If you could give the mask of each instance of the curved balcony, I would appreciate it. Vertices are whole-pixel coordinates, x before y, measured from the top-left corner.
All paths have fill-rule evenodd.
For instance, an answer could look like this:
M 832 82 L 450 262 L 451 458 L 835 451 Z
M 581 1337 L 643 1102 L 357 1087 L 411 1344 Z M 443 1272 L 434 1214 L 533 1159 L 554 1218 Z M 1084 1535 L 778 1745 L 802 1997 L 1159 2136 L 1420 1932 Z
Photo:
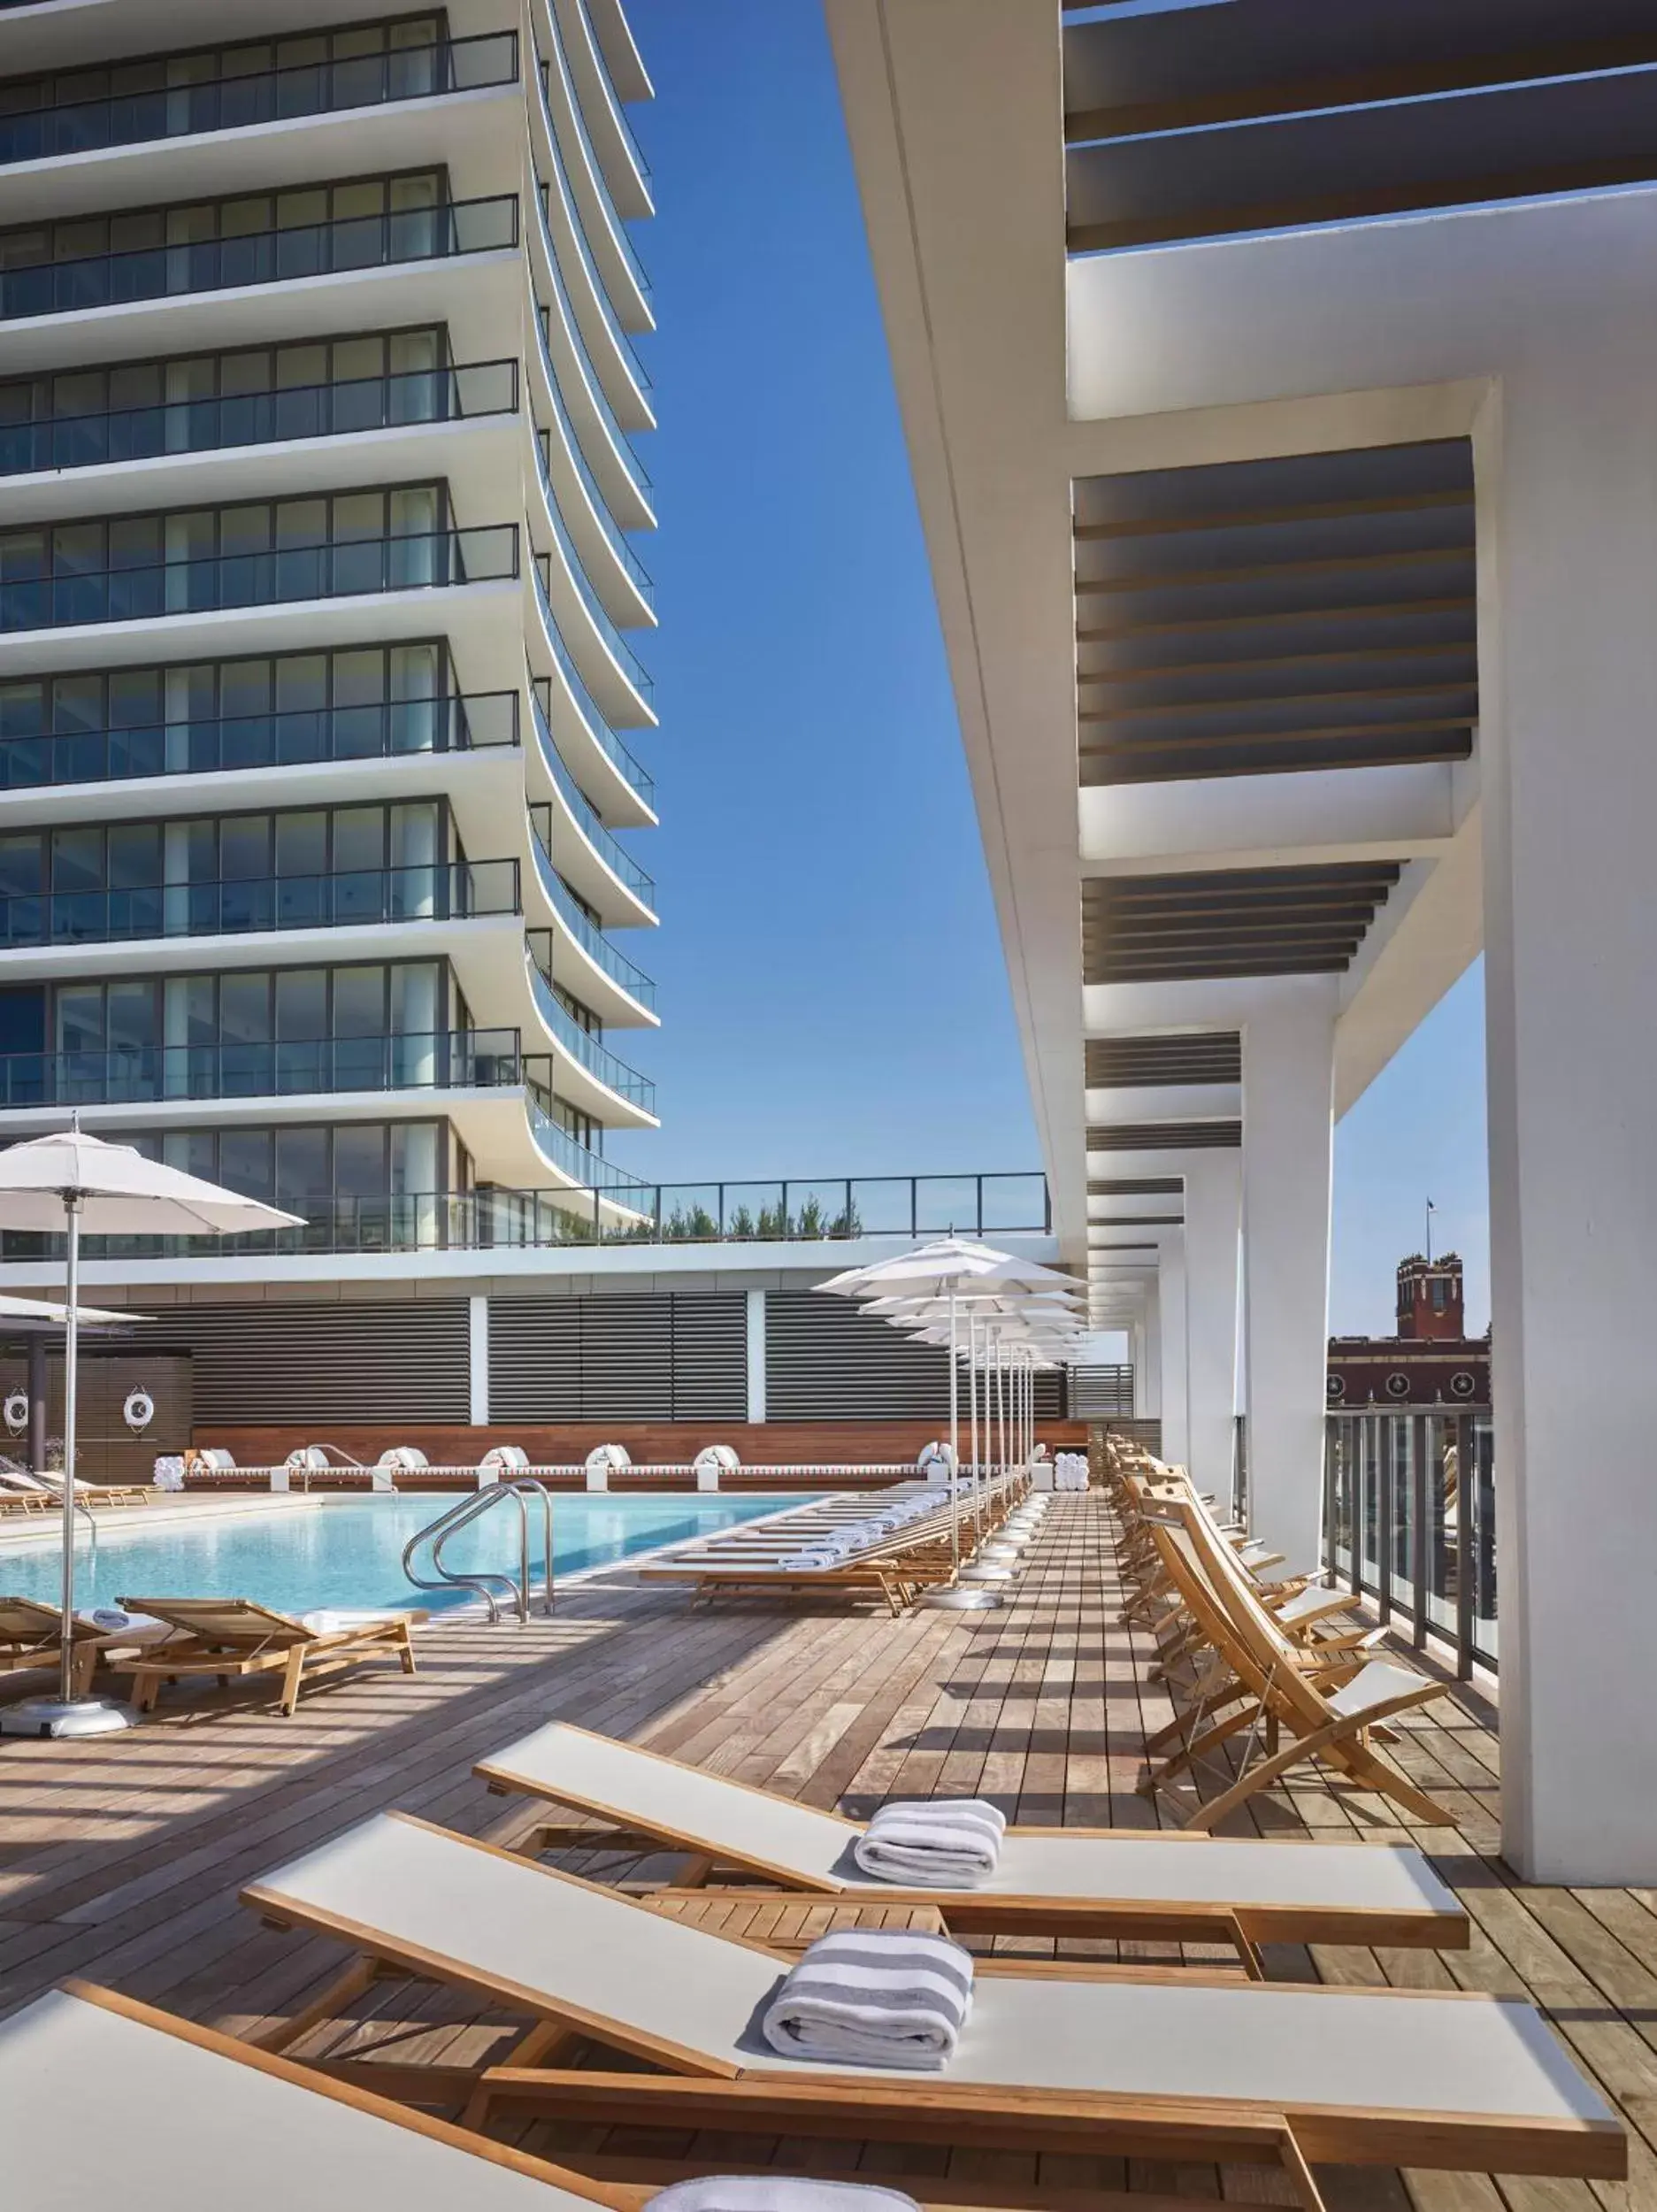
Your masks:
M 586 0 L 553 0 L 583 119 L 616 208 L 622 217 L 642 218 L 654 214 L 649 168 L 617 92 Z
M 527 811 L 533 833 L 559 873 L 599 915 L 602 926 L 649 927 L 656 925 L 654 883 L 603 826 L 558 762 L 552 776 L 556 796 L 552 803 L 530 803 Z
M 620 99 L 624 101 L 652 99 L 656 94 L 621 0 L 584 0 L 584 4 L 604 65 Z
M 0 634 L 140 622 L 150 624 L 173 617 L 507 580 L 518 575 L 518 526 L 508 524 L 479 528 L 296 546 L 267 551 L 220 555 L 117 568 L 0 577 Z
M 560 533 L 558 557 L 533 552 L 529 565 L 534 580 L 533 596 L 549 658 L 557 663 L 561 657 L 554 638 L 564 643 L 572 660 L 578 659 L 564 634 L 565 622 L 578 638 L 585 637 L 588 653 L 594 657 L 590 689 L 607 724 L 656 727 L 657 719 L 647 699 L 653 684 L 614 626 L 595 608 L 590 592 L 580 589 L 579 564 Z M 556 589 L 559 604 L 556 608 L 552 595 Z
M 30 734 L 0 734 L 0 791 L 126 780 L 517 746 L 519 741 L 519 695 L 508 692 L 296 710 Z
M 609 726 L 582 683 L 554 626 L 551 635 L 556 648 L 554 677 L 529 679 L 536 736 L 542 749 L 555 751 L 566 764 L 574 761 L 576 780 L 585 792 L 599 794 L 595 807 L 606 826 L 656 826 L 654 780 Z
M 584 452 L 548 356 L 543 354 L 538 365 L 545 371 L 545 409 L 533 404 L 527 413 L 537 445 L 541 479 L 563 516 L 590 583 L 613 620 L 637 626 L 654 621 L 655 587 L 649 574 L 615 517 Z M 541 349 L 547 343 L 532 288 L 530 310 Z
M 35 422 L 0 424 L 0 476 L 12 477 L 109 466 L 243 447 L 334 437 L 516 413 L 518 404 L 518 363 L 506 359 L 461 366 L 79 415 L 56 415 Z
M 509 31 L 345 58 L 0 115 L 0 165 L 31 163 L 393 103 L 510 85 L 518 79 L 518 35 Z
M 534 1063 L 525 1058 L 525 1102 L 530 1133 L 538 1152 L 553 1172 L 564 1179 L 570 1187 L 585 1192 L 623 1194 L 645 1188 L 642 1179 L 618 1167 L 579 1142 L 554 1118 L 554 1096 L 549 1081 L 542 1082 L 532 1071 Z
M 271 878 L 234 878 L 124 888 L 0 895 L 0 949 L 69 947 L 147 939 L 192 938 L 331 928 L 349 930 L 515 914 L 522 910 L 518 860 L 493 859 Z
M 534 91 L 525 96 L 531 121 L 531 184 L 541 204 L 585 349 L 619 420 L 631 430 L 655 426 L 647 396 L 651 380 L 616 311 L 576 208 L 565 171 L 551 107 L 547 65 L 537 58 L 525 72 L 526 85 L 533 81 Z
M 527 933 L 533 957 L 542 973 L 565 984 L 572 993 L 612 1026 L 660 1025 L 655 1009 L 656 987 L 653 981 L 603 935 L 562 883 L 538 838 L 532 834 L 529 842 L 538 889 L 555 922 L 552 929 L 531 929 Z
M 551 984 L 531 959 L 528 964 L 533 995 L 542 1024 L 554 1046 L 557 1091 L 572 1103 L 606 1124 L 643 1127 L 659 1126 L 655 1110 L 655 1083 L 618 1058 L 581 1026 L 558 998 Z
M 157 247 L 7 270 L 0 273 L 0 321 L 47 317 L 196 294 L 293 282 L 384 267 L 398 263 L 431 261 L 517 248 L 518 201 L 515 194 L 295 227 L 238 237 Z
M 602 559 L 596 562 L 574 541 L 554 475 L 555 436 L 525 416 L 524 428 L 533 454 L 533 476 L 541 495 L 541 517 L 546 527 L 531 537 L 554 537 L 584 607 L 612 659 L 622 659 L 617 649 L 623 626 L 655 629 L 654 588 L 629 548 L 625 563 L 606 538 Z M 625 670 L 641 696 L 648 687 L 648 680 L 633 655 L 633 666 Z M 578 514 L 587 510 L 585 491 L 576 503 Z
M 0 1112 L 52 1107 L 249 1100 L 329 1094 L 514 1086 L 522 1082 L 523 1056 L 518 1031 L 504 1028 L 255 1043 L 133 1047 L 112 1050 L 0 1055 Z
M 571 68 L 561 27 L 550 0 L 541 0 L 548 33 L 549 57 L 541 64 L 547 76 L 548 104 L 559 137 L 559 150 L 590 250 L 613 311 L 625 330 L 647 332 L 654 327 L 649 281 L 629 236 L 593 143 Z
M 525 262 L 531 313 L 537 329 L 539 362 L 549 383 L 556 384 L 580 449 L 599 480 L 605 504 L 625 526 L 655 528 L 656 519 L 648 501 L 649 478 L 591 360 L 560 269 L 544 201 L 537 191 L 528 195 L 533 215 L 527 227 Z M 641 429 L 656 426 L 647 408 Z

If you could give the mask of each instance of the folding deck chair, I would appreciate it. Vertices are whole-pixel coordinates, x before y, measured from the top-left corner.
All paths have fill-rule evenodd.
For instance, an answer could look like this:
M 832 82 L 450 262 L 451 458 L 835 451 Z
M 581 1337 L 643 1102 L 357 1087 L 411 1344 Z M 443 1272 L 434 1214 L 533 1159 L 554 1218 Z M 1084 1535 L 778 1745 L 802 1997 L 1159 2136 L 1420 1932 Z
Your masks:
M 416 1671 L 409 1629 L 427 1617 L 421 1609 L 406 1609 L 347 1616 L 321 1613 L 302 1617 L 278 1612 L 249 1599 L 122 1598 L 123 1608 L 159 1619 L 176 1632 L 176 1639 L 158 1645 L 133 1665 L 133 1705 L 141 1712 L 152 1708 L 162 1685 L 174 1679 L 207 1676 L 221 1679 L 279 1671 L 283 1675 L 279 1708 L 285 1717 L 293 1715 L 303 1678 L 373 1657 L 396 1658 L 406 1675 Z

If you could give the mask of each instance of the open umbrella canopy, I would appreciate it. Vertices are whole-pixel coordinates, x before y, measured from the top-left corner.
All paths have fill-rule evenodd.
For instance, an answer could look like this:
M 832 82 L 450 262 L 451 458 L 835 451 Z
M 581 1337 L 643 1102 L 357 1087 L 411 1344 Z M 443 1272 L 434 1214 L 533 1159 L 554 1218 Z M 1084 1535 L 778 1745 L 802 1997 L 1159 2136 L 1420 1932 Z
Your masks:
M 67 1318 L 67 1308 L 62 1303 L 0 1294 L 0 1323 L 34 1328 L 63 1327 Z M 126 1310 L 108 1310 L 81 1305 L 75 1310 L 78 1325 L 84 1327 L 140 1321 L 150 1317 Z
M 969 1284 L 1074 1289 L 1081 1287 L 1074 1279 L 1036 1262 L 1023 1259 L 961 1238 L 939 1239 L 913 1251 L 845 1271 L 816 1286 L 822 1291 L 860 1298 L 906 1292 L 962 1293 Z
M 65 1229 L 65 1202 L 77 1202 L 81 1229 L 88 1234 L 225 1234 L 295 1225 L 303 1218 L 234 1194 L 146 1157 L 130 1147 L 106 1142 L 76 1129 L 27 1140 L 0 1152 L 0 1227 L 52 1233 Z

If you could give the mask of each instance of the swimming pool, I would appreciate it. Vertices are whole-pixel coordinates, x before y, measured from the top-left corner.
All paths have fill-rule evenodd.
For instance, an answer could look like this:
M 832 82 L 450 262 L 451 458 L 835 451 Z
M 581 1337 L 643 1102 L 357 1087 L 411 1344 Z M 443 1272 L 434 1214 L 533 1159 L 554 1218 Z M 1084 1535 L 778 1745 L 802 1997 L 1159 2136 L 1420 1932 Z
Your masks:
M 282 1611 L 408 1604 L 436 1609 L 475 1601 L 472 1591 L 418 1592 L 405 1578 L 400 1560 L 404 1544 L 454 1502 L 457 1495 L 429 1493 L 328 1500 L 277 1509 L 220 1514 L 203 1509 L 198 1525 L 172 1519 L 149 1528 L 104 1521 L 95 1545 L 84 1537 L 77 1548 L 76 1601 L 82 1611 L 129 1596 L 235 1596 L 253 1599 Z M 610 1563 L 656 1547 L 683 1541 L 810 1501 L 798 1494 L 614 1496 L 583 1493 L 554 1496 L 555 1577 Z M 457 1569 L 515 1568 L 518 1539 L 517 1511 L 505 1505 L 485 1516 L 482 1525 L 461 1530 L 445 1551 L 445 1563 Z M 50 1541 L 0 1548 L 0 1592 L 57 1600 L 60 1571 L 59 1546 Z M 540 1575 L 539 1509 L 531 1500 L 532 1574 Z

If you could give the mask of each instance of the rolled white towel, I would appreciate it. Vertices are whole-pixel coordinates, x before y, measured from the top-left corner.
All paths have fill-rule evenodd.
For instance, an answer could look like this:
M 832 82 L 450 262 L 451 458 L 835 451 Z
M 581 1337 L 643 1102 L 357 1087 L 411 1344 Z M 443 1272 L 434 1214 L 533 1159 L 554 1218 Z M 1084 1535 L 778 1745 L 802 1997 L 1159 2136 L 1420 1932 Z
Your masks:
M 916 1882 L 927 1887 L 967 1888 L 994 1874 L 1007 1821 L 997 1807 L 980 1800 L 932 1800 L 882 1806 L 853 1847 L 858 1867 L 876 1878 L 894 1883 Z
M 714 2176 L 679 2182 L 646 2200 L 646 2212 L 919 2212 L 915 2200 L 900 2192 L 874 2186 L 815 2180 L 790 2172 L 770 2172 L 741 2176 Z
M 845 1930 L 817 1939 L 778 1986 L 761 2023 L 767 2043 L 780 2055 L 806 2061 L 902 2067 L 930 2071 L 942 2070 L 953 2055 L 971 2007 L 973 1962 L 970 1954 L 945 1939 L 906 1931 Z
M 106 1634 L 147 1632 L 159 1629 L 164 1624 L 149 1615 L 130 1611 L 119 1607 L 101 1607 L 94 1609 L 85 1617 L 95 1626 Z
M 406 1614 L 395 1609 L 318 1609 L 296 1617 L 302 1624 L 314 1634 L 322 1635 L 342 1632 L 367 1625 L 374 1625 L 406 1618 Z

